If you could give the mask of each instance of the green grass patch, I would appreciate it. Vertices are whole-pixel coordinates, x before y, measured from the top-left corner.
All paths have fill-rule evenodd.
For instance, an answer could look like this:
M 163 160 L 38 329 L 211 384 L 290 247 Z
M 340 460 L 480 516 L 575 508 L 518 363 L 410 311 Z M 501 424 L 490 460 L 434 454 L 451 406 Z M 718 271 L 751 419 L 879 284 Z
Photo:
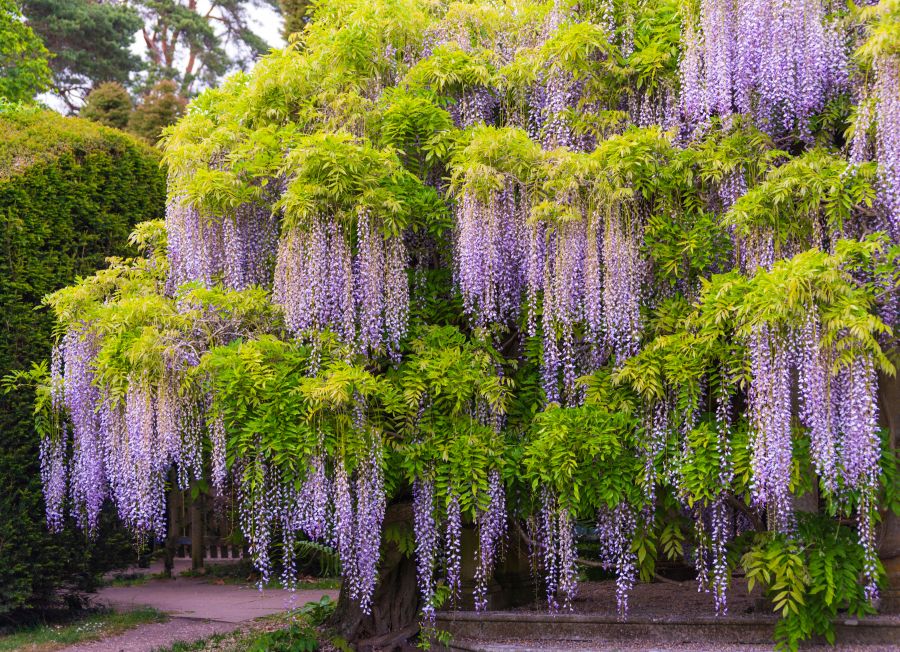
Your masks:
M 54 624 L 43 624 L 24 627 L 0 636 L 0 652 L 49 652 L 71 645 L 105 638 L 116 635 L 142 624 L 164 622 L 169 619 L 166 614 L 151 608 L 141 608 L 121 613 L 109 611 L 86 611 L 74 616 L 71 620 Z
M 124 587 L 139 586 L 145 584 L 151 580 L 167 578 L 164 573 L 117 573 L 110 578 L 103 581 L 103 585 L 113 587 Z
M 187 570 L 180 572 L 180 577 L 199 577 L 219 583 L 230 584 L 254 584 L 259 580 L 259 575 L 250 562 L 246 560 L 223 563 L 208 563 L 201 571 Z M 340 589 L 340 577 L 317 577 L 307 576 L 298 578 L 296 590 Z M 277 578 L 273 577 L 263 588 L 286 588 Z
M 296 610 L 263 617 L 234 632 L 218 634 L 194 642 L 179 642 L 155 652 L 264 652 L 316 652 L 324 647 L 347 652 L 353 651 L 345 641 L 335 636 L 322 626 L 333 612 L 337 603 L 325 596 L 320 601 L 308 603 Z

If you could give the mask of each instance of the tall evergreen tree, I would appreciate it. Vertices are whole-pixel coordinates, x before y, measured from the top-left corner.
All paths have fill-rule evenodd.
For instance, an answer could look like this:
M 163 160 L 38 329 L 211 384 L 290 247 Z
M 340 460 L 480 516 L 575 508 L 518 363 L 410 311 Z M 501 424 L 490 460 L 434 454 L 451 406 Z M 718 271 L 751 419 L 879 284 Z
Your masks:
M 23 12 L 31 26 L 55 55 L 50 63 L 53 73 L 53 88 L 71 110 L 75 109 L 96 84 L 111 81 L 127 84 L 131 74 L 142 67 L 140 57 L 131 51 L 135 33 L 141 28 L 141 18 L 135 8 L 121 3 L 99 2 L 95 0 L 21 0 Z
M 302 31 L 308 19 L 308 15 L 310 12 L 310 0 L 280 0 L 279 5 L 284 19 L 283 32 L 285 39 L 289 38 L 291 34 Z
M 196 0 L 132 0 L 131 4 L 136 7 L 143 20 L 141 36 L 146 47 L 149 64 L 148 82 L 152 84 L 162 79 L 172 79 L 179 83 L 181 94 L 185 97 L 205 86 L 212 85 L 232 68 L 246 69 L 259 55 L 268 51 L 269 45 L 249 27 L 250 9 L 267 6 L 278 8 L 278 0 L 213 0 L 201 3 Z

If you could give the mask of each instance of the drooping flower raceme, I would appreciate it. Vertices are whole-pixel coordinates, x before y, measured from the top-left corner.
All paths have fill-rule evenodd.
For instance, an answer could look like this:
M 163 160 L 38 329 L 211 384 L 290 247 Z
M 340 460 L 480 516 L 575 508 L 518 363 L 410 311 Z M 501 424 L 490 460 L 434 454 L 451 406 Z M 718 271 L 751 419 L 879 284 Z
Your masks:
M 406 251 L 400 236 L 383 236 L 378 222 L 362 209 L 357 218 L 358 253 L 352 254 L 344 226 L 333 218 L 325 216 L 313 219 L 306 229 L 294 228 L 283 235 L 279 244 L 273 292 L 274 300 L 284 308 L 287 326 L 294 335 L 299 337 L 312 332 L 330 329 L 346 342 L 355 343 L 363 353 L 373 354 L 383 350 L 395 358 L 399 347 L 399 342 L 406 330 L 409 301 L 409 291 L 406 271 Z
M 792 464 L 790 358 L 784 338 L 764 324 L 754 330 L 749 343 L 752 377 L 749 395 L 751 435 L 752 495 L 757 504 L 767 508 L 771 518 L 770 527 L 781 532 L 790 530 L 793 525 L 793 514 L 790 490 Z
M 433 626 L 435 615 L 434 595 L 435 589 L 435 583 L 434 574 L 439 541 L 434 512 L 434 489 L 433 482 L 429 480 L 417 480 L 413 485 L 413 521 L 416 545 L 417 576 L 420 594 L 424 603 L 422 610 L 424 622 Z
M 617 573 L 616 593 L 619 618 L 623 619 L 627 616 L 628 606 L 628 595 L 637 580 L 637 556 L 632 550 L 632 542 L 636 532 L 636 520 L 632 507 L 624 502 L 611 509 L 605 508 L 598 513 L 597 527 L 600 543 L 600 560 L 606 570 Z
M 475 576 L 475 604 L 476 610 L 480 611 L 487 608 L 487 584 L 493 572 L 495 565 L 502 555 L 502 549 L 507 527 L 505 497 L 504 487 L 498 471 L 492 471 L 489 476 L 489 502 L 487 508 L 479 512 L 477 520 L 479 544 Z

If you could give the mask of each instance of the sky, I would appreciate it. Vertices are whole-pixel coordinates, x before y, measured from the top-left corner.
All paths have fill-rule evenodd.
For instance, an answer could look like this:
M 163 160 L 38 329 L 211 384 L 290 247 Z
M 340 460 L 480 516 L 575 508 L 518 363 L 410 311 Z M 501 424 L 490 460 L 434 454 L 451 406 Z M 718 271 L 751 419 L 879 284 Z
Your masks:
M 285 44 L 281 34 L 282 19 L 279 13 L 269 6 L 251 6 L 249 10 L 251 29 L 260 36 L 273 48 L 282 48 Z M 50 93 L 41 94 L 38 99 L 51 108 L 62 113 L 67 113 L 66 107 L 61 99 Z M 146 46 L 140 32 L 136 32 L 131 50 L 142 57 L 146 51 Z M 199 4 L 199 11 L 207 11 L 209 4 L 205 0 L 201 0 Z

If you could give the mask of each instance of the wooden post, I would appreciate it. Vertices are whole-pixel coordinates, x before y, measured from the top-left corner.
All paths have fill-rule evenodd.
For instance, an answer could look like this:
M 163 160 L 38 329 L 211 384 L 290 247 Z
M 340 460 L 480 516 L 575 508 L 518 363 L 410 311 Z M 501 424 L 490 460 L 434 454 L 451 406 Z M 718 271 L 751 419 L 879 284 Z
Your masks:
M 164 554 L 164 575 L 169 578 L 173 578 L 174 562 L 181 522 L 180 513 L 177 503 L 177 495 L 178 493 L 176 473 L 173 467 L 169 473 L 169 478 L 167 496 L 167 512 L 168 516 L 167 531 L 167 535 Z
M 203 497 L 195 481 L 191 488 L 191 506 L 190 510 L 191 522 L 191 548 L 192 570 L 197 571 L 203 569 L 204 549 L 204 529 L 202 503 Z

